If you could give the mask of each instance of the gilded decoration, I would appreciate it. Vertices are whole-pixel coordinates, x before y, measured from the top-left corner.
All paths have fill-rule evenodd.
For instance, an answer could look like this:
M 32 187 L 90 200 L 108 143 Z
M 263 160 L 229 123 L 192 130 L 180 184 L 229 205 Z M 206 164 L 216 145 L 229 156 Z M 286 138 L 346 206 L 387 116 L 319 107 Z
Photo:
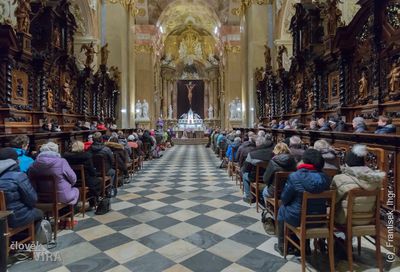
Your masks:
M 267 4 L 271 4 L 273 2 L 270 0 L 241 0 L 241 2 L 240 7 L 232 9 L 231 13 L 236 16 L 243 16 L 246 12 L 247 9 L 253 4 L 263 5 Z
M 153 46 L 149 44 L 136 44 L 134 49 L 136 53 L 151 53 L 153 50 Z
M 225 45 L 225 51 L 228 53 L 232 53 L 236 54 L 241 52 L 241 50 L 239 45 L 227 45 L 229 44 Z
M 134 17 L 139 16 L 144 16 L 146 13 L 144 9 L 140 9 L 136 7 L 136 0 L 107 0 L 112 4 L 119 4 L 123 6 L 130 14 L 130 15 Z
M 165 61 L 168 61 L 168 63 L 176 63 L 173 61 L 178 59 L 185 64 L 192 64 L 195 60 L 205 64 L 208 59 L 208 61 L 214 57 L 215 39 L 209 34 L 205 32 L 201 32 L 194 29 L 192 25 L 189 24 L 183 32 L 179 33 L 175 33 L 167 37 L 165 41 Z
M 18 70 L 13 70 L 12 73 L 12 102 L 13 104 L 26 105 L 28 102 L 28 76 L 25 72 Z

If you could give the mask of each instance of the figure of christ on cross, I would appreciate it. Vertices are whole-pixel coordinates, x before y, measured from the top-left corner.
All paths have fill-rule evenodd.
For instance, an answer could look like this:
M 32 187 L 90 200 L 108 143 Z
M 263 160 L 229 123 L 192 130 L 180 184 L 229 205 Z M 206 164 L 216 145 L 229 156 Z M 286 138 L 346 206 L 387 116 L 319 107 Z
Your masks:
M 190 106 L 192 106 L 192 102 L 193 90 L 196 85 L 197 84 L 193 84 L 190 80 L 189 84 L 186 84 L 186 85 L 188 92 L 188 98 Z

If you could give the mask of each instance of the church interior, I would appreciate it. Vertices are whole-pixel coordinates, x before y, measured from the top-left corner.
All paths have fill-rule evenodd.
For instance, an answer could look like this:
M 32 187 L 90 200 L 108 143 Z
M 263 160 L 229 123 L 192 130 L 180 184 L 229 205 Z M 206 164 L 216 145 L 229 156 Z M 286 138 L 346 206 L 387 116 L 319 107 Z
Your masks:
M 145 272 L 334 271 L 400 271 L 400 134 L 400 32 L 400 0 L 0 0 L 0 271 L 141 271 Z

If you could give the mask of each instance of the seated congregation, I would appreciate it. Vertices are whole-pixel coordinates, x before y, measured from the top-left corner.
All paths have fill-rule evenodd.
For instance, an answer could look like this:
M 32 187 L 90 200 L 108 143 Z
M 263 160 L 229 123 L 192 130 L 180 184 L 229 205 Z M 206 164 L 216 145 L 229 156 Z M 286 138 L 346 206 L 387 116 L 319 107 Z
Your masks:
M 262 209 L 261 219 L 267 235 L 277 235 L 278 241 L 274 249 L 283 256 L 290 254 L 300 255 L 303 272 L 306 265 L 306 256 L 311 254 L 310 240 L 314 241 L 313 246 L 314 250 L 323 253 L 328 253 L 331 272 L 335 271 L 334 256 L 339 251 L 346 250 L 349 270 L 353 272 L 353 237 L 357 237 L 359 254 L 361 249 L 361 237 L 370 236 L 374 238 L 377 266 L 382 272 L 381 233 L 380 205 L 382 200 L 381 193 L 387 173 L 370 165 L 371 148 L 364 144 L 354 144 L 345 149 L 330 145 L 330 139 L 316 139 L 313 144 L 303 142 L 298 135 L 278 139 L 271 132 L 276 128 L 276 122 L 272 121 L 269 128 L 264 130 L 244 129 L 229 132 L 214 130 L 210 136 L 210 146 L 222 160 L 221 167 L 227 167 L 229 176 L 236 180 L 243 192 L 243 201 L 250 204 L 256 203 L 257 212 Z M 381 122 L 387 117 L 380 117 L 379 126 L 376 133 L 385 133 L 382 128 L 387 126 Z M 319 121 L 321 128 L 325 126 Z
M 0 149 L 0 212 L 10 212 L 8 219 L 8 230 L 7 243 L 14 241 L 24 242 L 37 241 L 44 244 L 57 241 L 57 232 L 61 229 L 73 229 L 78 222 L 73 217 L 80 212 L 84 218 L 86 211 L 95 210 L 96 215 L 106 214 L 110 209 L 110 199 L 115 197 L 118 193 L 118 188 L 132 181 L 135 175 L 143 166 L 143 161 L 161 157 L 161 151 L 171 146 L 169 133 L 164 137 L 163 131 L 146 130 L 116 131 L 108 129 L 90 134 L 85 141 L 75 140 L 70 142 L 70 146 L 61 153 L 61 145 L 50 139 L 39 147 L 37 153 L 30 145 L 28 135 L 15 135 L 10 142 Z M 12 249 L 8 247 L 7 254 L 14 253 Z M 45 229 L 51 223 L 52 228 Z M 48 235 L 52 240 L 46 240 Z

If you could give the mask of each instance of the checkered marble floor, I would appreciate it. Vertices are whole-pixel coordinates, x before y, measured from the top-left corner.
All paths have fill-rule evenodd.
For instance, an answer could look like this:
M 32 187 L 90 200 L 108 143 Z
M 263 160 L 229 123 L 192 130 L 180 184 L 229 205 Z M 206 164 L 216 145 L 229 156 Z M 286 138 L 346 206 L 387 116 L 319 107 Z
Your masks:
M 62 260 L 57 262 L 27 261 L 14 264 L 8 271 L 97 271 L 135 271 L 154 272 L 161 271 L 176 272 L 193 271 L 197 272 L 230 271 L 300 271 L 299 259 L 291 255 L 286 260 L 272 249 L 278 239 L 266 235 L 255 209 L 242 201 L 240 190 L 228 176 L 225 171 L 217 168 L 220 162 L 212 151 L 202 146 L 176 146 L 165 152 L 163 158 L 145 163 L 145 167 L 134 177 L 134 181 L 120 189 L 117 197 L 112 200 L 112 211 L 102 216 L 97 216 L 90 212 L 84 217 L 77 215 L 78 223 L 74 230 L 62 230 L 59 236 L 57 247 L 51 252 L 59 252 Z M 363 248 L 362 256 L 355 256 L 357 270 L 362 271 L 374 266 L 374 250 Z M 328 271 L 327 256 L 314 255 L 307 259 L 309 271 Z M 346 271 L 348 263 L 339 257 L 335 267 L 340 271 Z

